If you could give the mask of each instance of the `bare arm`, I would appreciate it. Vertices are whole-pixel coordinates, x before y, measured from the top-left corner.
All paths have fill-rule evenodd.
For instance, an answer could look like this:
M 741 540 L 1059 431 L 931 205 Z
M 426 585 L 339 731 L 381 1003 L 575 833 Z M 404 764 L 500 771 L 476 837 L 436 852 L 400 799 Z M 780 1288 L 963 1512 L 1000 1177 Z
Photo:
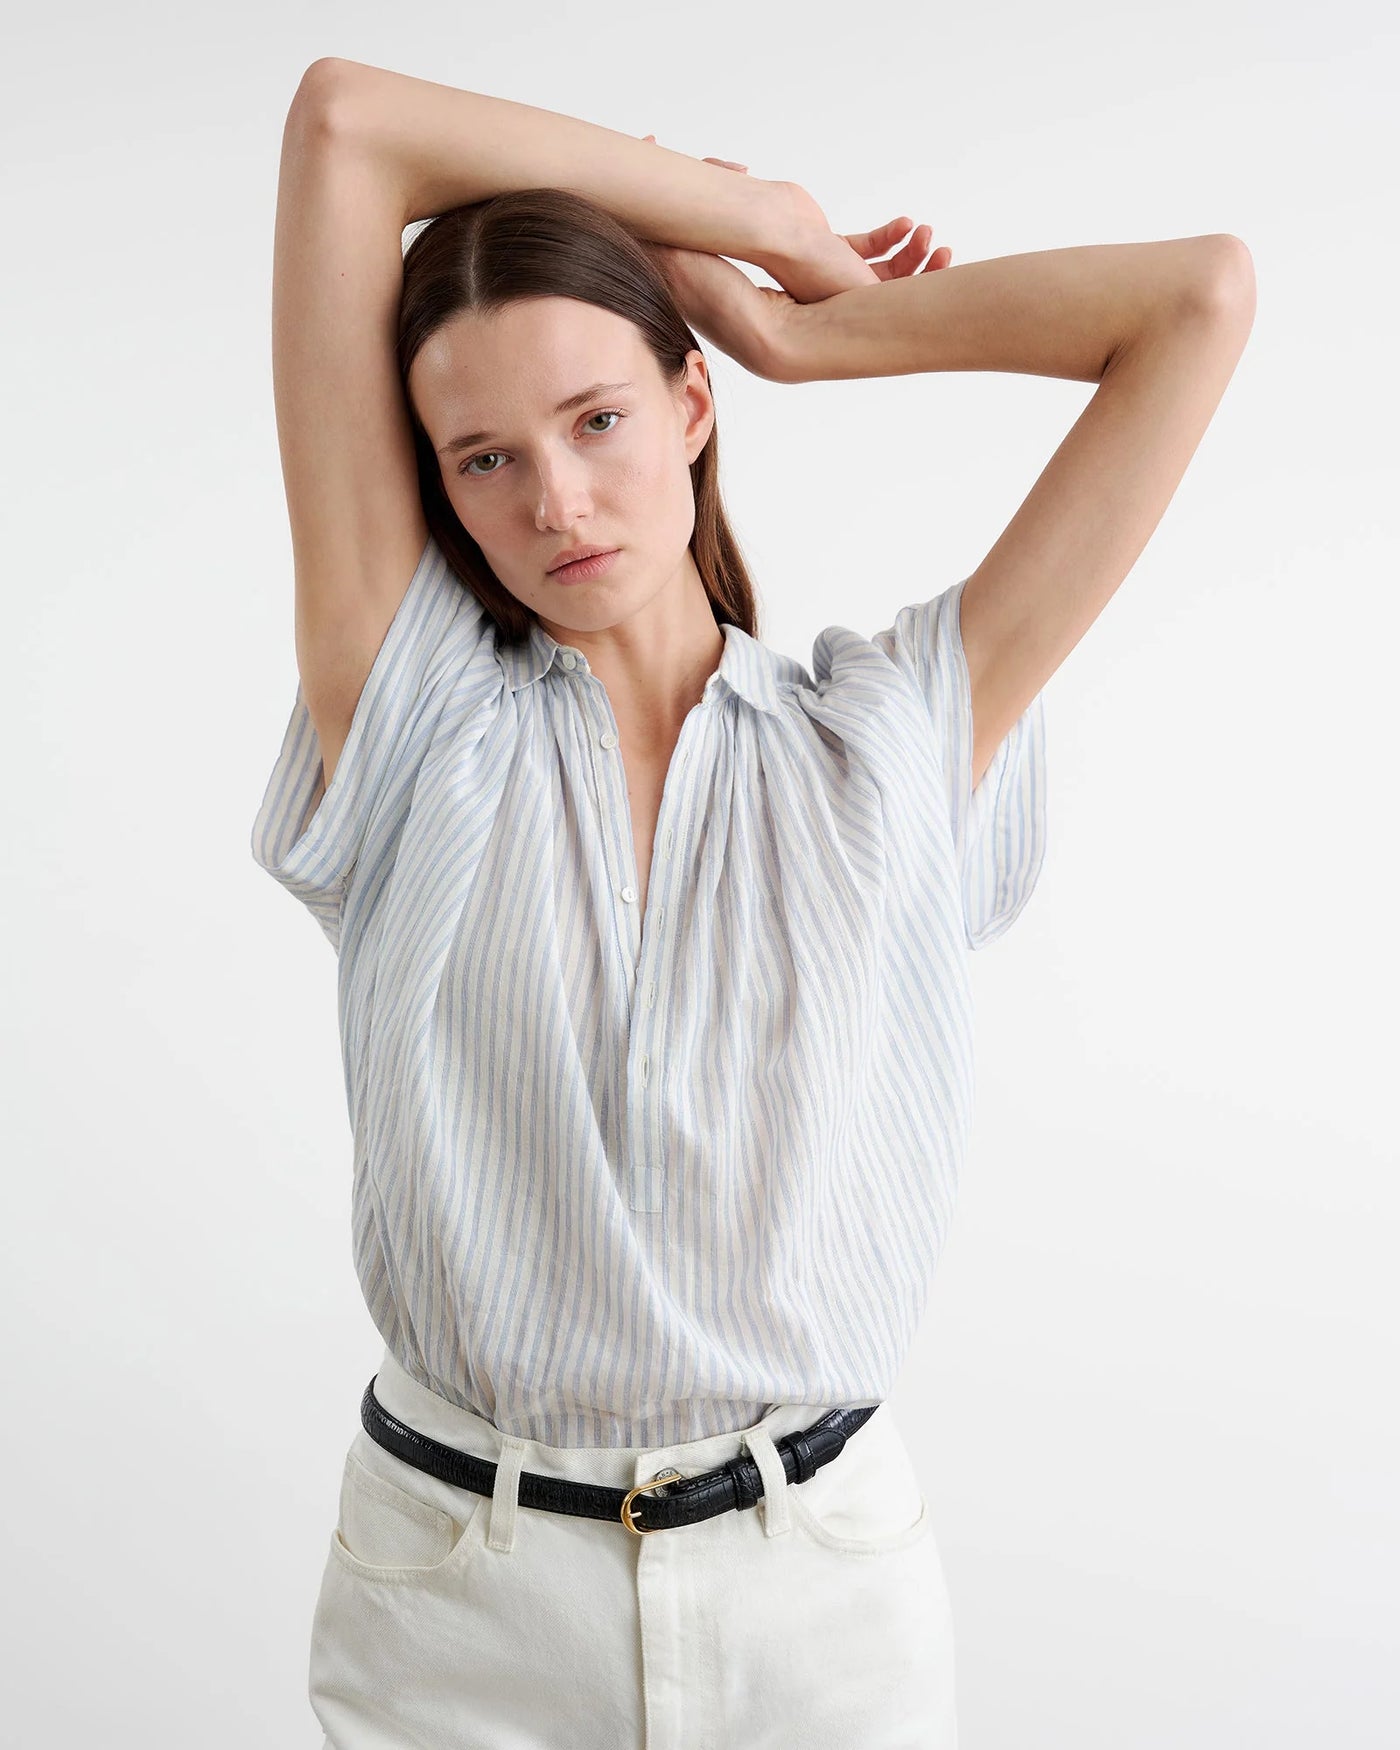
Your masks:
M 857 288 L 785 312 L 782 379 L 789 382 L 947 370 L 1009 371 L 1095 382 L 1098 388 L 999 538 L 966 582 L 961 602 L 961 631 L 973 698 L 975 787 L 1007 734 L 1112 598 L 1160 521 L 1229 383 L 1252 326 L 1255 298 L 1252 259 L 1243 242 L 1228 234 L 1157 242 L 1069 248 L 979 261 L 869 289 Z
M 364 684 L 427 540 L 411 432 L 395 358 L 395 325 L 402 284 L 402 231 L 395 195 L 371 166 L 334 136 L 326 123 L 323 88 L 312 70 L 302 78 L 284 126 L 276 208 L 272 296 L 272 360 L 275 413 L 294 559 L 296 656 L 307 707 L 317 733 L 327 787 L 332 780 Z
M 1199 304 L 1203 290 L 1246 251 L 1236 238 L 1205 236 L 1155 242 L 1078 246 L 976 261 L 874 287 L 854 287 L 824 301 L 787 308 L 777 344 L 783 349 L 785 382 L 835 380 L 940 371 L 996 371 L 1100 382 L 1116 348 L 1167 313 Z
M 765 268 L 785 260 L 794 222 L 788 184 L 743 175 L 575 117 L 346 60 L 330 58 L 316 65 L 333 91 L 339 131 L 352 133 L 396 190 L 405 224 L 501 194 L 536 187 L 569 189 L 603 206 L 642 237 L 655 242 L 734 257 Z

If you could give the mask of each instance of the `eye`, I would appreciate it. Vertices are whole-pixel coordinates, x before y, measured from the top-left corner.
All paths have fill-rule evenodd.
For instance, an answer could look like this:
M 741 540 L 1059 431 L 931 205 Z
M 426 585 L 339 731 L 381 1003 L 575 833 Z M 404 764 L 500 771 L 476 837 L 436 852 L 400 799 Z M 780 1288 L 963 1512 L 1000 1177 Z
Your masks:
M 458 473 L 469 477 L 484 478 L 502 470 L 494 467 L 484 473 L 471 473 L 472 464 L 486 457 L 499 457 L 503 452 L 488 451 L 480 453 L 462 462 L 457 469 Z M 600 410 L 586 417 L 584 424 L 588 424 L 597 419 L 610 418 L 619 421 L 628 416 L 620 410 Z M 617 426 L 609 426 L 606 430 L 593 432 L 589 435 L 600 436 L 609 435 Z

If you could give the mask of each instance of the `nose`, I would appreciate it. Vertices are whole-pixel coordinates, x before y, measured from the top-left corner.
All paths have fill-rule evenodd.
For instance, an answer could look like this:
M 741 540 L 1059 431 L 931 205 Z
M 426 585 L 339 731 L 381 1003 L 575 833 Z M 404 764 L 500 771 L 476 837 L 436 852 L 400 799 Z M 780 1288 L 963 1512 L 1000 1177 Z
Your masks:
M 588 516 L 592 505 L 580 469 L 566 462 L 551 462 L 539 466 L 535 520 L 539 530 L 568 531 Z

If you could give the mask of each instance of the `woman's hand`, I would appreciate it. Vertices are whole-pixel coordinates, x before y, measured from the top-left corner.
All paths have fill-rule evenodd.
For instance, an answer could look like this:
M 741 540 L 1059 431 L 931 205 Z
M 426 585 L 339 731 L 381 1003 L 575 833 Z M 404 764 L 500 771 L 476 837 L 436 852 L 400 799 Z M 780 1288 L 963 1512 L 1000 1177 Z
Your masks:
M 753 374 L 773 381 L 782 380 L 783 336 L 789 312 L 800 307 L 784 290 L 756 286 L 741 269 L 722 256 L 647 241 L 642 246 L 658 262 L 686 322 L 701 338 L 713 343 Z
M 951 250 L 945 245 L 935 250 L 920 267 L 933 236 L 931 227 L 924 223 L 910 230 L 911 220 L 903 214 L 869 233 L 834 234 L 821 208 L 809 192 L 794 182 L 780 184 L 790 215 L 790 235 L 785 245 L 778 248 L 765 266 L 798 303 L 815 302 L 844 290 L 944 268 L 951 264 Z M 886 255 L 905 237 L 904 247 L 888 259 L 874 259 Z
M 869 233 L 833 234 L 817 202 L 797 184 L 781 184 L 791 213 L 787 233 L 762 264 L 783 289 L 757 286 L 725 257 L 649 242 L 645 245 L 663 268 L 689 325 L 757 376 L 782 381 L 783 337 L 798 307 L 846 290 L 947 267 L 952 252 L 943 245 L 920 267 L 933 234 L 926 224 L 910 230 L 910 219 L 902 215 Z M 745 165 L 717 158 L 702 160 L 744 174 Z M 904 246 L 886 260 L 890 250 L 907 236 Z M 643 137 L 656 144 L 654 134 Z

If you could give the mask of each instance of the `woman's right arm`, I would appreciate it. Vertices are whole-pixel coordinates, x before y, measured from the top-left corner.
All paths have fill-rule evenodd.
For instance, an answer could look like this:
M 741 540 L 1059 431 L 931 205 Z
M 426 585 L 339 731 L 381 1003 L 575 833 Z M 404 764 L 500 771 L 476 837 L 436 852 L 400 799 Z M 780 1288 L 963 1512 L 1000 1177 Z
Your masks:
M 402 287 L 403 194 L 392 176 L 341 127 L 334 63 L 318 62 L 308 69 L 292 101 L 284 127 L 275 222 L 272 321 L 274 402 L 295 569 L 295 643 L 302 689 L 320 746 L 327 788 L 347 737 L 360 694 L 427 541 L 412 435 L 396 363 L 396 330 Z

